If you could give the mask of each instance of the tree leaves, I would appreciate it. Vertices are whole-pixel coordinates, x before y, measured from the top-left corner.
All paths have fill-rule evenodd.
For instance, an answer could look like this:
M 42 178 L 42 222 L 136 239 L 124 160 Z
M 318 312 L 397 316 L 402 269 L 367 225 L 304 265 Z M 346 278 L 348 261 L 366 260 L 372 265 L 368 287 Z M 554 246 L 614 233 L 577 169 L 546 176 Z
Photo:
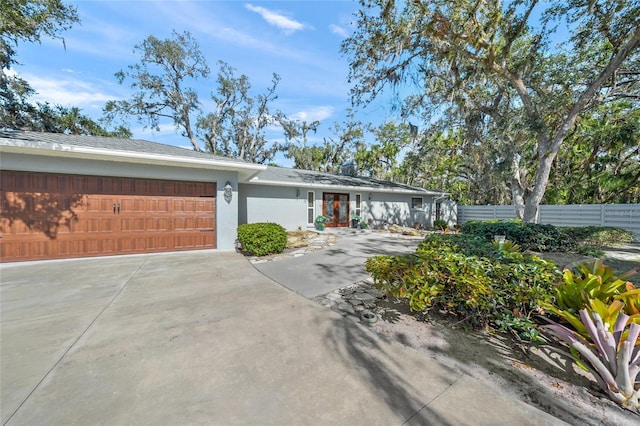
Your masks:
M 478 145 L 498 153 L 485 167 L 502 170 L 502 179 L 512 190 L 512 200 L 520 200 L 518 207 L 527 221 L 535 220 L 538 204 L 542 201 L 555 158 L 579 117 L 595 107 L 623 95 L 638 102 L 640 90 L 637 83 L 640 36 L 640 20 L 637 0 L 597 1 L 575 0 L 542 5 L 537 0 L 518 0 L 501 2 L 451 1 L 442 0 L 410 1 L 361 0 L 356 32 L 342 43 L 342 51 L 350 57 L 350 78 L 353 83 L 352 98 L 355 104 L 366 104 L 390 87 L 404 97 L 403 113 L 423 116 L 424 123 L 442 132 L 461 132 L 468 146 Z M 558 44 L 551 36 L 556 28 L 567 26 L 572 33 L 566 44 Z
M 16 53 L 15 49 L 20 41 L 33 42 L 39 42 L 43 36 L 54 38 L 61 38 L 60 33 L 68 29 L 79 20 L 75 7 L 65 4 L 60 0 L 3 0 L 0 4 L 0 68 L 9 69 L 16 61 L 15 57 Z

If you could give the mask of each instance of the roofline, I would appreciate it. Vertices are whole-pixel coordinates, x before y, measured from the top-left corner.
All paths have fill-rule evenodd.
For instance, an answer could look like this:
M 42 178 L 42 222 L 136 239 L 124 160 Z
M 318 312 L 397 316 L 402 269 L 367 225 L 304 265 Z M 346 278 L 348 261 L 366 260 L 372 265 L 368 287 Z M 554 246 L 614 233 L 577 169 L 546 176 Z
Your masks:
M 310 183 L 305 183 L 281 181 L 263 180 L 258 180 L 257 178 L 253 178 L 243 183 L 257 185 L 268 185 L 290 187 L 321 188 L 328 188 L 354 191 L 355 190 L 360 190 L 370 192 L 403 193 L 402 194 L 430 195 L 443 197 L 450 194 L 442 191 L 435 191 L 424 189 L 411 190 L 396 188 L 381 188 L 366 186 L 355 186 L 339 185 Z
M 72 157 L 99 160 L 117 159 L 121 162 L 125 162 L 149 164 L 180 165 L 185 167 L 200 168 L 214 168 L 220 170 L 228 170 L 242 172 L 243 178 L 248 180 L 261 171 L 266 170 L 267 166 L 251 163 L 244 163 L 239 161 L 211 159 L 201 159 L 164 154 L 141 153 L 141 152 L 89 147 L 48 142 L 18 142 L 13 139 L 11 144 L 0 139 L 0 151 L 25 154 L 55 156 L 60 157 Z

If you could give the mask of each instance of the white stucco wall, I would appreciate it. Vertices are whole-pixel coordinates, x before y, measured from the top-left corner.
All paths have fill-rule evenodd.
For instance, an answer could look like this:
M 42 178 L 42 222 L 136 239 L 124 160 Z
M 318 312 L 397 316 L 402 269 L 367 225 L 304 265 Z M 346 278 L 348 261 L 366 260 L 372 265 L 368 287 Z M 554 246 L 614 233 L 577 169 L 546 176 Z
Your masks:
M 217 183 L 216 218 L 217 227 L 216 232 L 217 242 L 216 246 L 218 250 L 235 250 L 235 242 L 237 234 L 238 216 L 238 172 L 220 171 L 202 168 L 173 167 L 156 165 L 80 159 L 62 158 L 47 156 L 27 155 L 3 152 L 0 155 L 0 168 L 7 170 L 108 176 L 157 179 L 163 179 L 208 182 Z M 234 192 L 231 202 L 227 203 L 224 198 L 224 187 L 227 181 L 234 187 Z

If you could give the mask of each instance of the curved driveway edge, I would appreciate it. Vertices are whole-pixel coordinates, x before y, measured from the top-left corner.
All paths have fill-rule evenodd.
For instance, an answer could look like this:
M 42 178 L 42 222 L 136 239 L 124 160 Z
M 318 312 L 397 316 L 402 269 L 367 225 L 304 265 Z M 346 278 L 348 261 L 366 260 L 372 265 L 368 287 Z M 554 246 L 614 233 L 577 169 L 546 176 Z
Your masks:
M 341 232 L 336 244 L 328 248 L 306 254 L 300 257 L 282 258 L 267 262 L 254 264 L 255 268 L 270 278 L 295 292 L 308 298 L 313 298 L 366 279 L 370 276 L 365 270 L 364 265 L 365 260 L 371 257 L 384 254 L 393 255 L 412 253 L 424 238 L 418 237 L 407 237 L 399 234 L 370 232 L 354 232 Z
M 131 424 L 296 425 L 513 424 L 524 425 L 559 424 L 557 420 L 536 409 L 503 396 L 413 350 L 383 340 L 366 329 L 282 287 L 257 272 L 241 254 L 204 252 L 44 262 L 1 266 L 1 375 L 2 425 Z

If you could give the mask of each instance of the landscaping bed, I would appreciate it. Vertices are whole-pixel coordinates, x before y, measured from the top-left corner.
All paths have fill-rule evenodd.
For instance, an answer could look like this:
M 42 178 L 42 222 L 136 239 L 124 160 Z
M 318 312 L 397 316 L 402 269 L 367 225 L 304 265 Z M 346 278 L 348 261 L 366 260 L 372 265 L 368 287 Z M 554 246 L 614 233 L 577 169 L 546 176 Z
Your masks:
M 382 337 L 415 349 L 451 368 L 468 374 L 509 397 L 513 397 L 538 408 L 570 424 L 623 426 L 640 425 L 640 416 L 617 405 L 603 394 L 589 375 L 576 367 L 565 357 L 549 346 L 532 347 L 507 334 L 469 329 L 456 318 L 435 311 L 425 315 L 410 312 L 405 302 L 391 298 L 379 303 L 375 310 L 381 318 L 372 328 Z
M 379 301 L 375 309 L 381 319 L 375 326 L 376 331 L 386 337 L 429 354 L 443 363 L 485 381 L 572 424 L 640 424 L 640 407 L 636 378 L 640 308 L 640 294 L 637 288 L 638 278 L 621 273 L 640 267 L 640 251 L 638 243 L 618 241 L 620 236 L 627 240 L 632 239 L 626 231 L 608 228 L 573 229 L 569 231 L 545 225 L 493 221 L 488 223 L 466 223 L 460 235 L 428 235 L 413 254 L 401 256 L 377 256 L 367 260 L 366 267 L 376 288 L 387 294 L 387 299 Z M 616 245 L 614 249 L 592 244 L 593 240 Z M 582 370 L 574 360 L 575 356 L 590 370 Z

